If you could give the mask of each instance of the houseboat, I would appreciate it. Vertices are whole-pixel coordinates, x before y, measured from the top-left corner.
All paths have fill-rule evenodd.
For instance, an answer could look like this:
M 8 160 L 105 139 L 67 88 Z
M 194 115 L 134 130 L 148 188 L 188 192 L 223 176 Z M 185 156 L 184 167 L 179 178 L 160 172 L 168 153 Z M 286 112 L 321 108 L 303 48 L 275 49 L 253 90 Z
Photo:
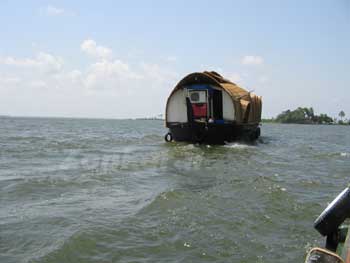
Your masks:
M 213 71 L 210 72 L 206 71 L 201 73 L 198 72 L 187 75 L 177 84 L 168 97 L 166 105 L 165 122 L 169 131 L 165 136 L 165 141 L 185 141 L 195 143 L 221 144 L 238 140 L 256 140 L 260 135 L 260 128 L 262 105 L 261 97 L 254 94 L 244 89 Z

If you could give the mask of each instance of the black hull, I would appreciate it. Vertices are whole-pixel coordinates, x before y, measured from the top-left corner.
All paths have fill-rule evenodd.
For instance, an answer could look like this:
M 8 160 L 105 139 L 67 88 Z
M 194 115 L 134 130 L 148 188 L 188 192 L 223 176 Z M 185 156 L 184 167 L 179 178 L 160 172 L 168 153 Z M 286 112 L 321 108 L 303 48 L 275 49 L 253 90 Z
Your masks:
M 194 143 L 215 144 L 223 144 L 226 142 L 231 142 L 241 140 L 249 141 L 253 141 L 257 139 L 260 135 L 260 128 L 258 124 L 250 124 L 240 125 L 231 123 L 229 124 L 201 123 L 197 123 L 195 122 L 191 124 L 167 123 L 168 128 L 173 140 L 176 141 L 182 141 Z

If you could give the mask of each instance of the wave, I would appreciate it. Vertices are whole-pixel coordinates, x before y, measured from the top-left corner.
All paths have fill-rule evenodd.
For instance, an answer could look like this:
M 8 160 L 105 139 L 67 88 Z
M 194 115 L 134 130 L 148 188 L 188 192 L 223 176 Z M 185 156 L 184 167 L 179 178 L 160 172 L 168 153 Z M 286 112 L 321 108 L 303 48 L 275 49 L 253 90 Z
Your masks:
M 227 148 L 240 149 L 247 149 L 256 148 L 256 145 L 244 144 L 246 143 L 233 142 L 235 143 L 227 143 L 223 146 Z

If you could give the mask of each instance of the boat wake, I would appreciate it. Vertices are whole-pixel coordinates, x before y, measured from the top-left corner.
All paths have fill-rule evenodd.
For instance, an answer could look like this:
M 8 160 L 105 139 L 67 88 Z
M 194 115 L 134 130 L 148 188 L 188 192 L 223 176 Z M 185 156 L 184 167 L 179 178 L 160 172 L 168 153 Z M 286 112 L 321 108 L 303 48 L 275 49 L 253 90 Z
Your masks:
M 257 145 L 253 145 L 244 143 L 233 142 L 235 143 L 225 143 L 224 147 L 228 148 L 241 149 L 246 149 L 255 148 L 256 146 Z
M 341 152 L 340 155 L 342 157 L 350 157 L 350 153 L 345 152 Z

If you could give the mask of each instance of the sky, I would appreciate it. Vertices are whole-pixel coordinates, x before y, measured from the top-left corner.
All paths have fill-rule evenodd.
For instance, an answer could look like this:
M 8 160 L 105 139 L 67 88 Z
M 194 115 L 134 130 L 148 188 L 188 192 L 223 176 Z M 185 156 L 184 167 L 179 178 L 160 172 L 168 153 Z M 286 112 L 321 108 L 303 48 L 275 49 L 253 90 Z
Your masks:
M 313 107 L 316 113 L 326 113 L 335 118 L 342 109 L 350 118 L 350 0 L 345 0 L 237 1 L 231 0 L 205 1 L 133 1 L 81 1 L 37 1 L 0 0 L 0 115 L 106 118 L 130 118 L 155 116 L 164 112 L 167 97 L 178 81 L 189 73 L 207 70 L 213 70 L 245 88 L 263 97 L 263 118 L 272 117 L 287 109 L 292 109 L 302 106 Z

